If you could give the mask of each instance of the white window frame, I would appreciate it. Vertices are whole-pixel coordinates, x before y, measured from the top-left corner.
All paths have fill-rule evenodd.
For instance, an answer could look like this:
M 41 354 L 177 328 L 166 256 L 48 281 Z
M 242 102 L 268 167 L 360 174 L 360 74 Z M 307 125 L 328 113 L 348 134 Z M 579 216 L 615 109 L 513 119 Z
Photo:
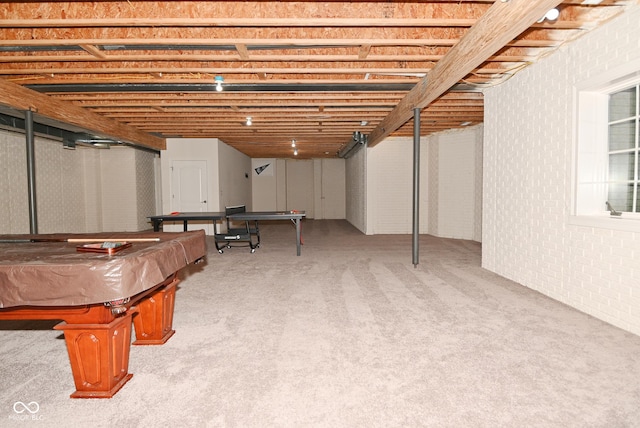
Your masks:
M 618 230 L 640 232 L 640 213 L 625 213 L 621 216 L 612 216 L 606 209 L 609 153 L 608 148 L 608 114 L 609 94 L 619 91 L 640 83 L 640 58 L 605 72 L 574 87 L 574 103 L 575 109 L 573 179 L 572 206 L 569 224 Z
M 626 116 L 615 120 L 611 120 L 611 111 L 609 111 L 609 169 L 611 165 L 612 156 L 623 155 L 633 155 L 633 176 L 631 180 L 629 178 L 629 168 L 630 166 L 629 159 L 626 159 L 625 167 L 626 175 L 623 180 L 617 180 L 613 181 L 623 185 L 628 192 L 628 185 L 633 185 L 632 201 L 631 203 L 632 207 L 631 212 L 636 213 L 640 213 L 640 206 L 638 206 L 638 186 L 640 181 L 638 178 L 638 138 L 640 130 L 638 127 L 638 121 L 639 117 L 638 110 L 640 106 L 638 99 L 640 95 L 640 82 L 637 82 L 627 87 L 622 89 L 622 91 L 633 89 L 635 108 L 631 116 Z M 627 124 L 632 123 L 634 131 L 633 136 L 633 147 L 618 148 L 612 151 L 611 144 L 611 131 L 612 127 L 620 124 Z M 609 199 L 612 204 L 614 209 L 626 212 L 626 206 L 618 206 L 615 200 Z M 609 182 L 612 183 L 612 178 L 611 171 L 609 171 Z M 613 95 L 621 92 L 617 91 L 610 94 Z M 609 188 L 609 198 L 611 198 L 611 192 Z M 611 108 L 611 98 L 608 104 Z

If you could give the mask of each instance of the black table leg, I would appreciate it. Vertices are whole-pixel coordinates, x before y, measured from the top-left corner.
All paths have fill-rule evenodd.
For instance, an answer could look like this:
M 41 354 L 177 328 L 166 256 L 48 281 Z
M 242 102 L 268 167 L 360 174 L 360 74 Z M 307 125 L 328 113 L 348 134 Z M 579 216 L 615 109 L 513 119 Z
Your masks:
M 297 256 L 301 255 L 301 223 L 300 219 L 295 219 L 296 228 Z

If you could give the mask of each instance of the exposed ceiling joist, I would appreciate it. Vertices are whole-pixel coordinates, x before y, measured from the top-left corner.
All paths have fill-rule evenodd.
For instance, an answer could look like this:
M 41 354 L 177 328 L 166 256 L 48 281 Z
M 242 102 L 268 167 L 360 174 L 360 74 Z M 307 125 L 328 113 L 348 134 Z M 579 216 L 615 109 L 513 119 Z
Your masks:
M 34 92 L 15 91 L 15 97 L 0 94 L 0 103 L 12 103 L 14 109 L 37 107 L 62 121 L 80 122 L 117 139 L 157 148 L 166 137 L 216 138 L 252 157 L 294 157 L 289 141 L 296 138 L 299 158 L 334 157 L 356 132 L 370 133 L 383 128 L 388 136 L 413 136 L 412 122 L 405 114 L 416 106 L 424 106 L 421 135 L 483 122 L 482 90 L 507 80 L 527 66 L 621 12 L 632 0 L 607 0 L 585 6 L 584 0 L 565 0 L 558 7 L 560 16 L 554 21 L 537 22 L 550 3 L 515 1 L 507 4 L 497 0 L 313 1 L 195 1 L 3 1 L 0 10 L 0 80 Z M 494 7 L 528 8 L 530 15 L 516 28 L 517 16 L 506 12 L 490 17 Z M 475 43 L 465 49 L 462 40 L 470 36 L 492 47 L 479 52 Z M 216 91 L 215 79 L 222 79 L 222 91 Z M 485 34 L 490 40 L 480 40 L 478 34 Z

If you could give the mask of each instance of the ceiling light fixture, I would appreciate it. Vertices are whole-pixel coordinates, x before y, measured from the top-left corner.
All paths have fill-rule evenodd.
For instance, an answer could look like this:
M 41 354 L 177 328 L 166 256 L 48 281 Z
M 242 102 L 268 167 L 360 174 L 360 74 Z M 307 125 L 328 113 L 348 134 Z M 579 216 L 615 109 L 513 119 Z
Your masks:
M 252 117 L 247 117 L 246 120 L 246 126 L 251 126 L 252 124 Z
M 215 76 L 214 80 L 216 84 L 216 91 L 220 92 L 223 90 L 222 83 L 224 82 L 224 78 L 221 76 Z
M 295 157 L 296 156 L 298 155 L 298 151 L 297 148 L 295 148 L 293 153 Z
M 296 146 L 296 140 L 294 139 L 292 139 L 291 145 L 294 149 Z
M 559 15 L 559 11 L 557 8 L 553 8 L 548 11 L 544 16 L 536 22 L 541 23 L 546 19 L 550 21 L 555 21 L 558 19 Z

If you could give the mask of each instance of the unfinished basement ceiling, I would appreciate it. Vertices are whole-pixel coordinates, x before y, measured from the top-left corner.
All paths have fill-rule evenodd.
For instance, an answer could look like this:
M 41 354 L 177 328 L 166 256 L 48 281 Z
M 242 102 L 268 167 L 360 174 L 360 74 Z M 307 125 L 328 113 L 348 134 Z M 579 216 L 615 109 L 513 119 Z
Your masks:
M 163 148 L 165 138 L 217 138 L 251 157 L 294 158 L 291 143 L 295 139 L 299 158 L 332 158 L 358 132 L 367 135 L 375 131 L 407 94 L 454 48 L 495 3 L 508 3 L 501 0 L 449 1 L 364 2 L 312 1 L 133 1 L 3 2 L 0 11 L 0 79 L 47 96 L 30 104 L 23 94 L 8 96 L 6 86 L 0 95 L 0 104 L 18 109 L 30 108 L 42 114 L 48 99 L 58 112 L 71 106 L 65 116 L 78 122 L 78 106 L 87 115 L 82 120 L 89 130 L 98 128 L 102 134 L 157 149 Z M 421 114 L 421 136 L 483 122 L 483 89 L 501 83 L 529 65 L 621 12 L 631 1 L 605 0 L 570 0 L 558 4 L 559 19 L 535 23 L 497 49 L 424 108 Z M 413 123 L 410 119 L 387 134 L 394 136 L 413 136 Z M 506 21 L 483 31 L 488 36 L 512 25 Z M 221 92 L 216 91 L 215 79 L 223 79 Z

